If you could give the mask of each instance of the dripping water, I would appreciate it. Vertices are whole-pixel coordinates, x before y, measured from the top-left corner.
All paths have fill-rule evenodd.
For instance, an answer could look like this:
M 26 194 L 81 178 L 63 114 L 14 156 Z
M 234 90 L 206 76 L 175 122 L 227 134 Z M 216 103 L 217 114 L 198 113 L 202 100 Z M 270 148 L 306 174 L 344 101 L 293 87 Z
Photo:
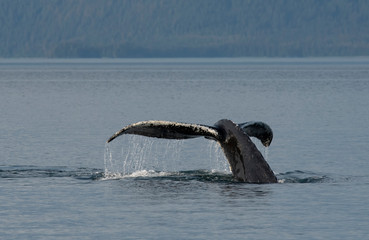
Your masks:
M 225 172 L 229 173 L 230 172 L 230 168 L 227 160 L 225 159 L 224 154 L 218 142 L 214 141 L 209 141 L 209 164 L 212 170 L 212 171 L 219 172 Z
M 136 135 L 125 136 L 125 138 L 121 141 L 110 143 L 105 145 L 104 164 L 104 173 L 107 178 L 120 178 L 131 175 L 134 173 L 146 171 L 176 171 L 178 170 L 183 142 L 182 140 L 176 140 L 156 139 L 144 137 Z M 115 150 L 120 146 L 120 151 Z M 168 159 L 167 161 L 163 161 L 163 159 Z
M 264 157 L 267 162 L 269 161 L 269 147 L 264 147 Z

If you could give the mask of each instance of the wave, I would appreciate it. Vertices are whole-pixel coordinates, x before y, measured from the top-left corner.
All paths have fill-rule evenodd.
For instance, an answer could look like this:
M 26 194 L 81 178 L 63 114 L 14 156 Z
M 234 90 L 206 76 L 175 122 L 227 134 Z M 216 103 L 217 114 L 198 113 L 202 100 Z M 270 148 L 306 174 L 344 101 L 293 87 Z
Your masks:
M 98 169 L 84 168 L 75 168 L 60 166 L 44 166 L 22 165 L 17 165 L 13 166 L 0 166 L 0 178 L 12 178 L 10 179 L 19 178 L 60 178 L 67 177 L 79 179 L 84 180 L 96 180 L 101 179 L 104 175 L 103 171 Z
M 138 179 L 166 179 L 178 181 L 188 181 L 193 180 L 211 182 L 217 182 L 240 183 L 228 172 L 221 172 L 213 170 L 212 171 L 206 170 L 194 170 L 190 171 L 170 172 L 159 172 L 151 170 L 150 171 L 144 170 L 140 170 L 124 176 L 118 175 L 105 176 L 105 179 L 131 178 Z M 297 171 L 291 171 L 284 173 L 280 173 L 276 174 L 278 179 L 278 183 L 314 183 L 335 182 L 339 180 L 335 179 L 328 174 L 305 171 L 295 170 Z
M 315 173 L 310 171 L 306 171 L 296 170 L 294 171 L 289 171 L 285 173 L 280 173 L 276 174 L 279 183 L 316 183 L 331 182 L 335 180 L 327 174 L 321 173 Z
M 104 180 L 121 179 L 125 179 L 148 180 L 162 180 L 183 181 L 190 181 L 213 182 L 236 182 L 231 174 L 227 172 L 221 172 L 213 170 L 194 170 L 174 172 L 166 172 L 150 170 L 139 170 L 141 171 L 136 171 L 130 174 L 124 175 L 117 173 L 105 173 Z
M 61 166 L 43 166 L 21 165 L 17 165 L 15 166 L 0 166 L 0 178 L 8 178 L 12 179 L 19 178 L 73 178 L 83 180 L 118 180 L 122 179 L 141 180 L 158 180 L 187 181 L 213 182 L 224 183 L 238 183 L 229 172 L 223 172 L 215 170 L 195 170 L 171 172 L 150 170 L 139 170 L 128 174 L 124 174 L 117 172 L 108 172 L 101 169 L 80 167 L 76 168 Z M 276 173 L 279 183 L 327 183 L 334 182 L 349 181 L 355 178 L 354 176 L 343 176 L 335 177 L 331 174 L 323 173 L 319 173 L 308 171 L 295 170 L 282 173 Z

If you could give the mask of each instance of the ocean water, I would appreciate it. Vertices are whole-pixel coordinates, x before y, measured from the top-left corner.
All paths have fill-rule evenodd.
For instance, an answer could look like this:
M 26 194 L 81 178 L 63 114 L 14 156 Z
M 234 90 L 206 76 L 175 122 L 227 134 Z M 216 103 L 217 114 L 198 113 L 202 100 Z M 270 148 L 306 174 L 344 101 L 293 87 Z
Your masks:
M 369 126 L 369 58 L 304 58 L 300 59 L 238 58 L 230 59 L 0 59 L 0 239 L 329 239 L 366 239 L 369 234 Z M 224 117 L 238 123 L 249 121 L 263 121 L 269 124 L 274 132 L 273 142 L 267 150 L 255 141 L 279 179 L 277 184 L 247 184 L 234 181 L 222 152 L 215 142 L 202 138 L 178 141 L 123 135 L 107 145 L 106 140 L 115 132 L 126 125 L 143 120 L 164 120 L 211 125 Z

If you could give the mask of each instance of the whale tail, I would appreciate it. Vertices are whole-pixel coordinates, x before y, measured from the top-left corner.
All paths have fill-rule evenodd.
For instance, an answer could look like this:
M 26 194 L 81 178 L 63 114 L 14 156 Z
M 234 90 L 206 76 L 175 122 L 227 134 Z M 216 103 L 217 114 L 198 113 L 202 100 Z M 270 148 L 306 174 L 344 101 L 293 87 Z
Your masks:
M 275 175 L 257 148 L 251 140 L 250 136 L 258 138 L 265 146 L 269 146 L 273 137 L 272 129 L 266 124 L 261 122 L 248 122 L 240 124 L 236 124 L 229 120 L 224 119 L 219 121 L 213 126 L 165 121 L 143 121 L 129 125 L 123 128 L 110 137 L 107 142 L 110 142 L 119 136 L 125 134 L 133 134 L 159 138 L 174 139 L 186 139 L 200 137 L 204 137 L 219 142 L 231 167 L 232 172 L 235 178 L 241 181 L 253 183 L 272 183 L 277 182 Z
M 199 137 L 203 137 L 217 141 L 221 141 L 223 136 L 219 133 L 219 129 L 215 127 L 198 124 L 192 124 L 175 122 L 167 121 L 158 121 L 153 120 L 149 121 L 143 121 L 132 124 L 125 127 L 118 131 L 112 136 L 108 139 L 108 143 L 110 142 L 119 136 L 125 134 L 132 134 L 145 136 L 150 137 L 162 138 L 171 139 L 186 139 Z M 266 124 L 262 122 L 246 122 L 237 125 L 249 136 L 258 138 L 261 141 L 263 145 L 267 147 L 270 145 L 273 138 L 273 133 L 270 127 Z

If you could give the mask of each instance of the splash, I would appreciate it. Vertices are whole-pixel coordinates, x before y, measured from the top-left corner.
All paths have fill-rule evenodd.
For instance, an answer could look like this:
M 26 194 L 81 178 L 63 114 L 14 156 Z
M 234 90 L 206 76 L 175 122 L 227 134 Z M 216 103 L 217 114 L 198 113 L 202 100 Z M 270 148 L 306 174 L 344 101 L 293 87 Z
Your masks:
M 230 173 L 230 167 L 227 160 L 225 159 L 224 154 L 218 142 L 213 141 L 209 141 L 209 163 L 212 170 L 212 172 L 223 172 Z
M 136 135 L 126 136 L 123 141 L 123 145 L 119 140 L 121 148 L 120 151 L 116 151 L 117 147 L 109 143 L 105 143 L 104 164 L 104 173 L 106 177 L 112 179 L 133 176 L 144 176 L 147 170 L 149 173 L 158 172 L 159 169 L 165 172 L 172 171 L 176 171 L 180 157 L 183 143 L 183 140 L 165 140 L 149 138 Z M 162 159 L 170 159 L 167 161 L 162 161 Z
M 129 174 L 136 171 L 142 170 L 145 164 L 147 157 L 150 153 L 152 148 L 152 140 L 147 138 L 139 140 L 137 136 L 132 136 L 129 141 L 127 147 L 122 147 L 119 154 L 115 152 L 115 148 L 106 142 L 105 146 L 104 163 L 104 170 L 105 176 L 112 178 L 119 178 Z M 126 144 L 122 145 L 125 146 Z
M 130 177 L 134 178 L 141 177 L 162 177 L 171 176 L 172 174 L 168 172 L 163 171 L 159 172 L 152 170 L 139 170 L 141 171 L 132 172 L 134 173 L 124 176 L 126 177 Z
M 264 157 L 267 162 L 269 161 L 269 147 L 264 147 Z

